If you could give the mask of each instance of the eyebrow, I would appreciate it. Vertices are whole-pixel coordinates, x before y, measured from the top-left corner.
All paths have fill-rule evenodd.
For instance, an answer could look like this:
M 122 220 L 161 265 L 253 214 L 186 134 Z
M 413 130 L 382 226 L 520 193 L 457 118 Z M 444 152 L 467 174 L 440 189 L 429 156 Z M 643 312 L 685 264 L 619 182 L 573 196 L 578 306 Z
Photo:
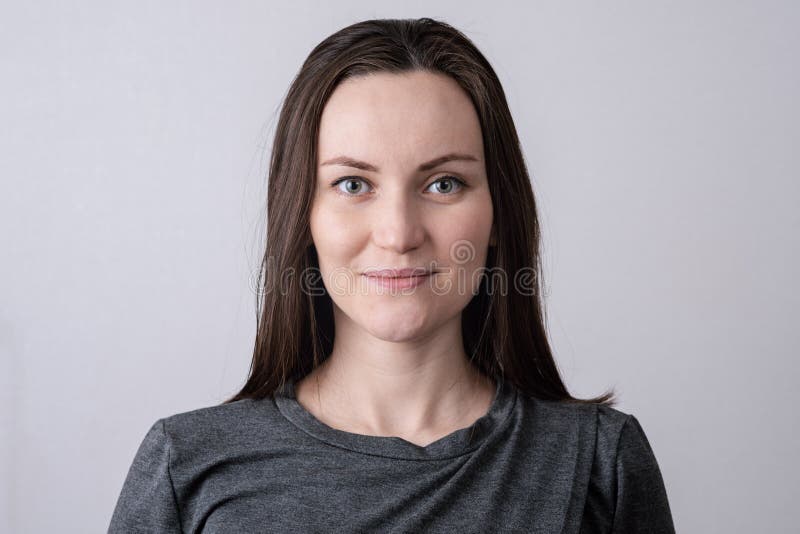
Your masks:
M 419 165 L 418 170 L 420 172 L 427 171 L 451 161 L 478 161 L 478 158 L 469 154 L 449 153 L 426 162 Z M 338 156 L 322 163 L 321 166 L 332 165 L 337 165 L 350 167 L 371 172 L 380 172 L 377 167 L 369 163 L 365 162 L 346 156 Z

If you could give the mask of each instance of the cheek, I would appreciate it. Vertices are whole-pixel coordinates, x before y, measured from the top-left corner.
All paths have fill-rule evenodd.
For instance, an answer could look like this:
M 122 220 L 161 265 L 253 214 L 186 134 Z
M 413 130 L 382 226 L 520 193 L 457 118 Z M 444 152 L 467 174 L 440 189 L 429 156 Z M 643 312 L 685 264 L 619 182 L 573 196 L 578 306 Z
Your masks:
M 487 246 L 489 240 L 493 218 L 493 211 L 491 197 L 487 194 L 473 197 L 470 201 L 454 207 L 441 214 L 442 219 L 431 229 L 436 235 L 438 242 L 454 243 L 453 248 L 473 248 L 473 256 L 481 255 L 481 250 Z
M 361 238 L 359 232 L 363 231 L 363 224 L 359 224 L 352 213 L 334 209 L 324 203 L 319 203 L 312 208 L 310 219 L 310 229 L 312 238 L 317 251 L 320 267 L 323 273 L 336 267 L 349 266 L 350 260 L 358 249 Z
M 447 218 L 446 224 L 438 225 L 439 231 L 436 236 L 437 241 L 448 246 L 447 250 L 442 252 L 447 255 L 446 262 L 451 268 L 451 282 L 461 299 L 469 300 L 479 289 L 486 258 L 493 220 L 493 210 L 490 196 L 487 190 L 486 195 L 477 196 L 469 203 L 464 204 L 462 209 L 452 211 Z

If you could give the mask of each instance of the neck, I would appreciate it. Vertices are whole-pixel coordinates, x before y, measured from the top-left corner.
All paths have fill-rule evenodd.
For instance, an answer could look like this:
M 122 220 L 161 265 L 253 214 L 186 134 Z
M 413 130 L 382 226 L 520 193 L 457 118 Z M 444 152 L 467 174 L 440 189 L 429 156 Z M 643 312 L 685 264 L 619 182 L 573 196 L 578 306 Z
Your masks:
M 400 436 L 415 442 L 435 441 L 437 437 L 468 426 L 487 412 L 494 397 L 495 384 L 469 362 L 462 348 L 460 327 L 455 341 L 442 330 L 432 339 L 412 344 L 363 342 L 356 344 L 347 343 L 347 337 L 337 336 L 333 352 L 324 363 L 296 385 L 297 400 L 317 418 L 332 427 L 357 433 L 379 436 Z

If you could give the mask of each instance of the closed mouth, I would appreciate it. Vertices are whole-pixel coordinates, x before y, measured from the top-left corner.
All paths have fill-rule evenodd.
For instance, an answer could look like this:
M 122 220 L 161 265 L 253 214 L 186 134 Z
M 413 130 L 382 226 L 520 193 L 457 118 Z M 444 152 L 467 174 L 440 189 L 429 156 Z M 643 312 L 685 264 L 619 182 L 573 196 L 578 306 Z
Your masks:
M 436 273 L 432 271 L 423 268 L 413 268 L 409 269 L 385 269 L 368 271 L 362 274 L 369 277 L 384 278 L 404 278 L 421 277 Z

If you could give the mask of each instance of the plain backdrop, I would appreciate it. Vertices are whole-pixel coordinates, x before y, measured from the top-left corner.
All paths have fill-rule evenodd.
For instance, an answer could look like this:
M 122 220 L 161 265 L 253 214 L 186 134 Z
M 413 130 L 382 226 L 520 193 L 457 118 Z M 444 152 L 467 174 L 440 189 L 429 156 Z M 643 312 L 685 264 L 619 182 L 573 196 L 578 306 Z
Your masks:
M 619 409 L 640 419 L 661 467 L 679 533 L 796 532 L 798 433 L 798 225 L 800 4 L 789 1 L 431 2 L 278 2 L 164 1 L 3 2 L 0 12 L 0 412 L 0 532 L 105 532 L 133 455 L 150 425 L 160 417 L 219 403 L 244 384 L 255 334 L 255 297 L 252 286 L 262 246 L 267 160 L 279 106 L 293 76 L 313 46 L 335 31 L 360 19 L 433 17 L 449 22 L 467 34 L 490 60 L 503 84 L 524 148 L 543 224 L 550 333 L 560 369 L 573 394 L 586 398 L 614 385 L 620 397 Z

